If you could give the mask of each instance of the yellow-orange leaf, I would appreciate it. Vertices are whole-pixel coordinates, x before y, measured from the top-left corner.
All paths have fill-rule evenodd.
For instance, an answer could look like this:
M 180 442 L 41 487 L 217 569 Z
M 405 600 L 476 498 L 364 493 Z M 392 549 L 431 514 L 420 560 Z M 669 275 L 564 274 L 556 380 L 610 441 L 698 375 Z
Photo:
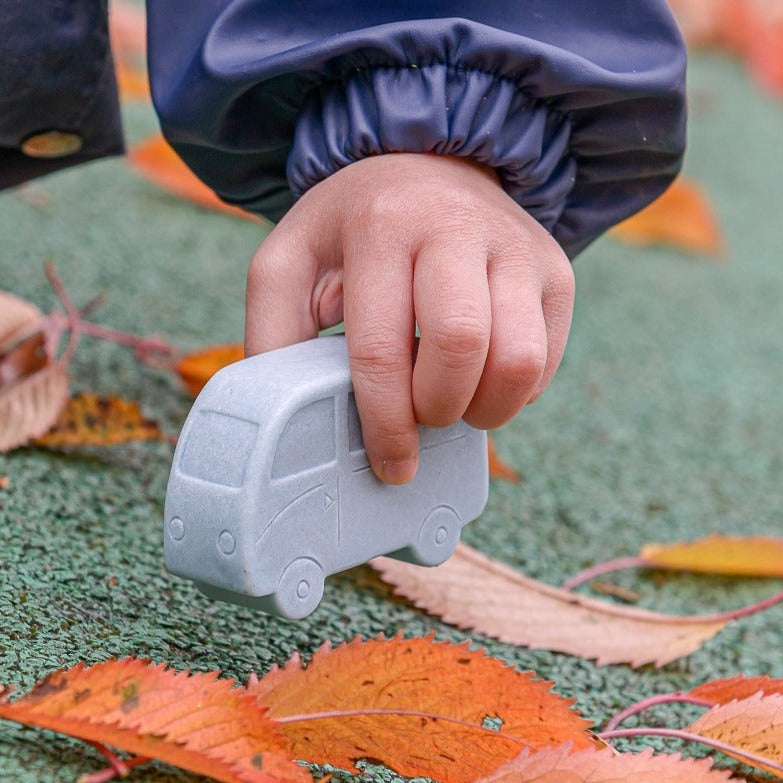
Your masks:
M 506 480 L 512 482 L 518 482 L 520 479 L 518 472 L 502 460 L 497 453 L 493 438 L 488 436 L 488 452 L 489 474 L 491 478 Z
M 37 445 L 53 448 L 94 445 L 111 445 L 140 440 L 162 440 L 164 436 L 156 422 L 143 416 L 137 403 L 115 397 L 100 396 L 92 393 L 81 393 L 70 399 L 52 428 L 34 441 Z
M 707 682 L 695 687 L 689 692 L 692 696 L 709 701 L 715 704 L 725 704 L 735 700 L 742 700 L 759 693 L 766 695 L 779 694 L 783 695 L 783 679 L 772 678 L 765 676 L 748 677 L 743 675 L 738 675 L 731 678 L 719 679 Z
M 664 194 L 643 210 L 617 225 L 611 232 L 613 236 L 629 243 L 642 245 L 653 244 L 669 244 L 687 252 L 718 255 L 723 251 L 723 239 L 712 209 L 706 197 L 698 186 L 687 180 L 680 178 L 674 182 Z
M 286 742 L 253 699 L 230 680 L 218 678 L 217 673 L 197 674 L 176 671 L 135 659 L 113 660 L 86 668 L 81 664 L 69 670 L 56 672 L 43 680 L 27 695 L 13 702 L 0 696 L 0 717 L 27 725 L 53 730 L 82 739 L 118 747 L 135 754 L 164 761 L 227 783 L 271 783 L 276 780 L 303 783 L 311 777 L 293 763 L 280 763 L 291 758 Z M 274 777 L 267 772 L 270 768 L 275 770 Z
M 453 556 L 436 568 L 423 568 L 388 558 L 377 558 L 371 562 L 385 581 L 395 586 L 395 592 L 406 597 L 419 607 L 458 627 L 477 631 L 506 642 L 533 648 L 554 650 L 596 660 L 599 665 L 624 662 L 637 666 L 647 663 L 662 665 L 692 652 L 726 625 L 726 619 L 672 616 L 590 599 L 531 579 L 463 544 L 459 544 Z
M 774 577 L 783 577 L 783 539 L 772 537 L 738 537 L 714 535 L 690 542 L 684 542 L 667 545 L 649 544 L 642 549 L 641 556 L 646 563 L 652 567 L 741 576 Z
M 757 694 L 748 698 L 714 707 L 698 719 L 689 727 L 687 731 L 727 744 L 737 751 L 724 751 L 740 760 L 771 772 L 781 778 L 783 759 L 783 696 L 779 694 L 764 696 Z M 742 750 L 768 760 L 769 764 L 743 756 Z
M 677 754 L 665 755 L 655 755 L 649 750 L 636 754 L 630 753 L 619 754 L 612 749 L 588 749 L 574 753 L 569 746 L 543 750 L 533 754 L 526 752 L 476 783 L 718 783 L 730 779 L 730 771 L 711 770 L 711 762 L 707 759 L 684 759 Z
M 375 758 L 403 775 L 432 777 L 445 783 L 470 783 L 527 747 L 539 748 L 571 740 L 576 748 L 590 747 L 596 741 L 587 730 L 589 723 L 570 708 L 571 702 L 550 692 L 551 683 L 537 680 L 464 645 L 436 642 L 431 638 L 404 639 L 399 636 L 389 640 L 352 641 L 333 650 L 324 645 L 304 669 L 297 655 L 285 666 L 249 683 L 248 689 L 290 740 L 294 755 L 309 761 L 327 763 L 350 769 L 360 758 Z M 495 731 L 486 727 L 487 718 L 500 726 Z
M 227 344 L 214 346 L 185 355 L 176 365 L 176 369 L 187 389 L 194 396 L 198 395 L 203 387 L 212 375 L 222 368 L 234 362 L 241 360 L 244 356 L 243 346 L 239 344 Z
M 223 201 L 192 172 L 178 156 L 161 135 L 155 135 L 133 147 L 128 153 L 127 158 L 132 168 L 139 174 L 162 189 L 179 197 L 195 203 L 205 208 L 219 211 L 257 222 L 265 222 L 261 218 Z

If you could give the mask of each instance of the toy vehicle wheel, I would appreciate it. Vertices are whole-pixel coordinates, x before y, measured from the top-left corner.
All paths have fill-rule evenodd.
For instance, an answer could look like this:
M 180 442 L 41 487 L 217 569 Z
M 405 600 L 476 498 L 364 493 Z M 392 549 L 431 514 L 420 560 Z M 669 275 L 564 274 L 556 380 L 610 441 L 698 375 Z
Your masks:
M 278 584 L 277 590 L 273 597 L 277 613 L 281 616 L 294 620 L 302 619 L 310 614 L 319 604 L 323 594 L 324 586 L 324 574 L 319 564 L 310 558 L 302 557 L 294 560 L 287 566 Z
M 409 549 L 410 560 L 421 565 L 434 566 L 443 563 L 450 557 L 460 539 L 461 525 L 460 519 L 455 510 L 447 506 L 438 506 L 429 513 L 420 527 L 416 542 Z

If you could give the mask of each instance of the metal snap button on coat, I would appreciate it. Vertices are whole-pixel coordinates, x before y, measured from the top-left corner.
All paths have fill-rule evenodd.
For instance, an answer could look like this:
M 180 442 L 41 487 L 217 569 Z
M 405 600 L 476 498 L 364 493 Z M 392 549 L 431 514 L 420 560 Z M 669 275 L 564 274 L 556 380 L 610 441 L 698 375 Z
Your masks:
M 26 155 L 33 158 L 59 158 L 74 154 L 82 148 L 83 142 L 82 138 L 76 133 L 54 130 L 31 135 L 22 143 L 21 148 Z

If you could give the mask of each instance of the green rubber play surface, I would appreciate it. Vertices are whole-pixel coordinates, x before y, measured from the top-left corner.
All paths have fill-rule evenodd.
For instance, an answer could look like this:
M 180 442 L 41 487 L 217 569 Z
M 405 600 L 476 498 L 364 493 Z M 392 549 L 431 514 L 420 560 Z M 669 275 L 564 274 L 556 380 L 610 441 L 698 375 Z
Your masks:
M 706 188 L 726 236 L 727 256 L 720 264 L 664 248 L 639 250 L 602 238 L 576 261 L 577 304 L 572 335 L 562 368 L 547 395 L 494 436 L 499 453 L 525 477 L 520 484 L 493 481 L 487 510 L 462 536 L 468 543 L 534 577 L 556 585 L 586 565 L 637 552 L 645 542 L 690 539 L 713 532 L 782 535 L 783 502 L 783 193 L 783 105 L 756 91 L 740 67 L 720 57 L 697 57 L 690 69 L 691 119 L 686 174 Z M 0 681 L 26 688 L 55 668 L 132 654 L 196 670 L 218 669 L 242 680 L 300 652 L 306 656 L 324 642 L 400 632 L 464 641 L 468 636 L 394 598 L 366 566 L 329 580 L 322 606 L 304 622 L 289 623 L 203 598 L 191 584 L 166 574 L 162 564 L 162 505 L 173 447 L 156 442 L 62 454 L 26 448 L 0 458 L 0 472 L 9 482 L 0 492 Z M 35 200 L 10 191 L 0 196 L 0 286 L 49 309 L 55 301 L 41 268 L 51 258 L 78 304 L 104 293 L 107 301 L 93 320 L 138 333 L 159 333 L 183 349 L 242 340 L 244 269 L 264 230 L 257 225 L 195 208 L 157 190 L 131 173 L 123 161 L 111 159 L 35 182 Z M 693 655 L 660 669 L 603 666 L 569 656 L 515 648 L 477 635 L 474 642 L 511 664 L 538 672 L 598 723 L 636 699 L 734 673 L 783 675 L 783 607 L 734 623 Z M 139 400 L 145 412 L 175 434 L 191 401 L 169 376 L 137 364 L 130 351 L 84 338 L 72 363 L 72 387 Z M 783 587 L 780 581 L 630 574 L 616 580 L 641 592 L 641 606 L 674 613 L 711 612 L 751 603 Z M 71 781 L 103 764 L 92 748 L 34 730 L 0 722 L 0 781 Z M 129 141 L 139 140 L 157 127 L 148 108 L 125 107 Z M 197 777 L 158 765 L 134 771 L 128 781 L 196 781 Z M 659 739 L 652 746 L 675 749 Z

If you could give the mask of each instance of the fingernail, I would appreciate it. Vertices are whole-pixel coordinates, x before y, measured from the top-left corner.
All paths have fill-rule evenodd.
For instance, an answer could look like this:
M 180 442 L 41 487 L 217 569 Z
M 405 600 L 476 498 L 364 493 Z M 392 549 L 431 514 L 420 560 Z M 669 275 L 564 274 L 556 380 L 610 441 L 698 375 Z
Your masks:
M 385 483 L 397 485 L 407 483 L 415 476 L 418 466 L 418 454 L 403 460 L 383 460 L 380 464 L 379 477 Z

